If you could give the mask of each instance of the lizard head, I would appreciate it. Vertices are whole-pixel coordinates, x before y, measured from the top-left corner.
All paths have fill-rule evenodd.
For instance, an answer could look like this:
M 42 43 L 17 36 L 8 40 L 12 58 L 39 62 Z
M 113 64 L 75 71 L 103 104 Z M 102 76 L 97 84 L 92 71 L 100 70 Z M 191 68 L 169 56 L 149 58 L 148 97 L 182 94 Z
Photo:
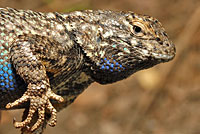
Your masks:
M 162 62 L 166 62 L 171 60 L 174 58 L 176 50 L 174 44 L 170 41 L 168 36 L 165 30 L 162 26 L 160 22 L 156 19 L 152 17 L 145 15 L 140 15 L 133 13 L 127 14 L 127 18 L 125 22 L 127 27 L 129 27 L 131 37 L 129 39 L 125 39 L 124 41 L 131 45 L 136 50 L 140 53 L 143 58 L 151 59 L 153 61 L 158 63 Z
M 91 34 L 86 36 L 83 34 L 82 38 L 86 44 L 82 45 L 82 46 L 86 55 L 89 59 L 92 64 L 90 64 L 92 77 L 94 78 L 94 80 L 102 84 L 110 83 L 126 78 L 135 72 L 144 69 L 149 68 L 155 65 L 160 63 L 169 61 L 173 59 L 175 55 L 175 48 L 174 44 L 170 41 L 165 31 L 160 22 L 156 19 L 152 17 L 144 15 L 139 15 L 132 12 L 124 12 L 102 11 L 96 11 L 96 16 L 94 11 L 91 16 L 95 16 L 95 17 L 89 17 L 91 23 L 95 19 L 96 19 L 89 28 L 85 30 Z M 90 37 L 90 41 L 86 41 Z M 86 27 L 84 23 L 84 28 Z

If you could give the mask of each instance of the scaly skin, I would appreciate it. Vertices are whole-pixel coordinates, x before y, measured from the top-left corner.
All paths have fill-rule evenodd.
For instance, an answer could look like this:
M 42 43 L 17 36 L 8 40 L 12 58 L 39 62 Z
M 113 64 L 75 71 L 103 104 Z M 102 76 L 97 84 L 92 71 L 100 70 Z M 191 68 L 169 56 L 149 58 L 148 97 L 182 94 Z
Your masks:
M 113 83 L 126 78 L 140 70 L 152 67 L 157 64 L 169 61 L 173 59 L 175 55 L 175 46 L 169 39 L 164 29 L 159 21 L 152 17 L 138 14 L 131 12 L 120 12 L 99 10 L 95 11 L 90 10 L 70 12 L 65 14 L 55 13 L 44 13 L 6 8 L 0 8 L 0 51 L 1 55 L 0 64 L 0 109 L 10 109 L 25 108 L 22 122 L 13 121 L 16 128 L 22 128 L 22 133 L 42 133 L 47 123 L 51 126 L 56 126 L 56 113 L 73 102 L 79 94 L 83 92 L 91 83 L 96 82 L 103 84 Z

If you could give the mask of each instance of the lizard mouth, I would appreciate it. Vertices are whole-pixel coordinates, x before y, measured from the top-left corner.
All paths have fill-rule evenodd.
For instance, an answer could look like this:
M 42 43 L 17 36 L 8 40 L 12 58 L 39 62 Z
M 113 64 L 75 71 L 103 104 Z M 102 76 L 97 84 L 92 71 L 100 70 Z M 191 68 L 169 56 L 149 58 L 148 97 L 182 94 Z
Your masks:
M 173 50 L 163 53 L 159 52 L 161 51 L 156 52 L 152 52 L 152 50 L 147 50 L 140 48 L 137 47 L 138 52 L 142 55 L 146 57 L 151 57 L 151 58 L 159 61 L 166 62 L 172 60 L 175 56 L 176 51 L 175 53 L 175 47 Z
M 152 54 L 156 59 L 160 59 L 166 61 L 172 60 L 174 58 L 175 54 L 174 55 L 160 54 L 156 53 L 152 53 Z

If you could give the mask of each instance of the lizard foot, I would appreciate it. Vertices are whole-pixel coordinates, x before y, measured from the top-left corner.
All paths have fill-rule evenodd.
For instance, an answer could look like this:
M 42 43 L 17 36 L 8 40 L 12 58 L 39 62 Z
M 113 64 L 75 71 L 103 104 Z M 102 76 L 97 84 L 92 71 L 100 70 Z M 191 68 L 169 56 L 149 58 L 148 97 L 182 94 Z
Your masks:
M 48 88 L 48 90 L 39 96 L 34 93 L 35 91 L 35 89 L 33 93 L 33 86 L 31 91 L 30 89 L 29 91 L 30 87 L 23 95 L 23 96 L 12 103 L 8 103 L 6 106 L 6 108 L 11 108 L 15 106 L 17 106 L 25 102 L 30 101 L 30 103 L 29 112 L 27 117 L 24 121 L 20 122 L 16 122 L 14 118 L 14 120 L 13 122 L 15 127 L 18 128 L 22 128 L 26 127 L 29 128 L 29 126 L 28 126 L 31 122 L 33 116 L 36 111 L 38 112 L 38 119 L 34 125 L 30 128 L 30 131 L 34 131 L 35 130 L 43 123 L 45 116 L 45 109 L 47 109 L 49 110 L 51 114 L 51 118 L 48 124 L 51 126 L 55 126 L 57 121 L 57 112 L 55 108 L 52 105 L 50 101 L 50 99 L 52 99 L 56 100 L 60 102 L 63 102 L 64 100 L 61 96 L 57 95 L 56 94 L 52 92 L 50 88 Z M 29 86 L 31 85 L 30 83 Z M 38 90 L 37 92 L 39 92 Z

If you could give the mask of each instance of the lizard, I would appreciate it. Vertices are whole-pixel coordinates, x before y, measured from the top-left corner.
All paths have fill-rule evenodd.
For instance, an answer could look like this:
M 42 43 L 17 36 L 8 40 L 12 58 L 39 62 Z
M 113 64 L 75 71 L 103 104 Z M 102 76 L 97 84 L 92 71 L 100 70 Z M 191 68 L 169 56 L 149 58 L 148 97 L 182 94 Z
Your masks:
M 47 13 L 37 12 L 30 10 L 20 10 L 8 7 L 6 8 L 0 8 L 0 110 L 5 110 L 25 108 L 22 122 L 18 122 L 14 119 L 13 125 L 17 128 L 25 129 L 30 132 L 38 131 L 39 134 L 44 130 L 37 130 L 42 126 L 44 127 L 47 123 L 51 126 L 55 126 L 57 121 L 57 112 L 71 104 L 89 85 L 95 82 L 102 84 L 110 84 L 127 78 L 138 71 L 152 67 L 160 63 L 168 62 L 174 58 L 176 51 L 175 46 L 169 38 L 161 23 L 156 18 L 146 15 L 137 14 L 131 11 L 92 10 L 75 11 L 67 13 L 49 12 Z

